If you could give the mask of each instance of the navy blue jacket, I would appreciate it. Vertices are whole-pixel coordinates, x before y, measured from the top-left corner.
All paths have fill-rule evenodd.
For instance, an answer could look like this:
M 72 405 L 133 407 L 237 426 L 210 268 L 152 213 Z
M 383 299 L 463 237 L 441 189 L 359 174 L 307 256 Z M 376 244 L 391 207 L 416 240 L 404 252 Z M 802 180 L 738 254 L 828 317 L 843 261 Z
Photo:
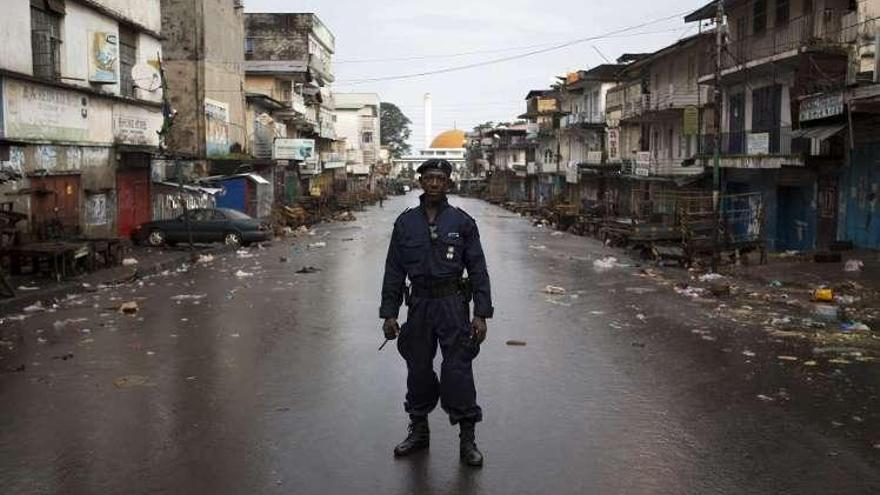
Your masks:
M 445 201 L 438 211 L 435 221 L 437 237 L 432 240 L 422 196 L 420 206 L 404 211 L 395 222 L 387 256 L 382 291 L 382 301 L 380 309 L 380 318 L 397 318 L 403 301 L 405 281 L 407 276 L 414 285 L 430 285 L 432 281 L 461 277 L 465 269 L 473 287 L 474 315 L 490 319 L 493 314 L 489 277 L 477 226 L 475 220 L 462 210 L 451 206 Z

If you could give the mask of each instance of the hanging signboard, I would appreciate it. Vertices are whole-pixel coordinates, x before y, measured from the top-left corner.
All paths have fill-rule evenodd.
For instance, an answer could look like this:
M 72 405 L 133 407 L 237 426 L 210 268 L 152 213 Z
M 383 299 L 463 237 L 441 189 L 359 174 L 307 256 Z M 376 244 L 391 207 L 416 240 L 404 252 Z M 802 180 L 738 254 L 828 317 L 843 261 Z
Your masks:
M 747 152 L 748 155 L 764 155 L 769 154 L 769 147 L 770 133 L 748 133 Z
M 273 153 L 273 158 L 276 159 L 306 161 L 317 161 L 317 157 L 315 153 L 315 139 L 276 138 L 274 142 Z
M 844 102 L 843 93 L 839 91 L 833 93 L 821 95 L 805 99 L 800 102 L 799 121 L 807 121 L 842 115 L 844 111 Z

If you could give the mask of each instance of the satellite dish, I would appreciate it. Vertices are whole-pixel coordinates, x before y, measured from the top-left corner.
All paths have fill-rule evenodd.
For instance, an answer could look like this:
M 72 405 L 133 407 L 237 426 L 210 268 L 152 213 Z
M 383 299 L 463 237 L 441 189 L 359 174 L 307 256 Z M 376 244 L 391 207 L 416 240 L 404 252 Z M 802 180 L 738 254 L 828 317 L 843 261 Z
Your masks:
M 161 87 L 161 77 L 159 71 L 151 65 L 142 63 L 134 65 L 131 70 L 131 74 L 133 81 L 135 87 L 150 92 L 154 92 Z

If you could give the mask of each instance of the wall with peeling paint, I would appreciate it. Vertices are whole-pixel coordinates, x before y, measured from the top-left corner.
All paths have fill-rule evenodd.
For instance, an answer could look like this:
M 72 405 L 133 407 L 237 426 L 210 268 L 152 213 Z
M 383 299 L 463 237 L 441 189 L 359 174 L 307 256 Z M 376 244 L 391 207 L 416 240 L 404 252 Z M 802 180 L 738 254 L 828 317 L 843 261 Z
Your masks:
M 880 248 L 880 181 L 880 142 L 858 144 L 851 153 L 850 165 L 845 168 L 840 180 L 840 214 L 844 240 L 852 241 L 858 247 L 875 249 Z

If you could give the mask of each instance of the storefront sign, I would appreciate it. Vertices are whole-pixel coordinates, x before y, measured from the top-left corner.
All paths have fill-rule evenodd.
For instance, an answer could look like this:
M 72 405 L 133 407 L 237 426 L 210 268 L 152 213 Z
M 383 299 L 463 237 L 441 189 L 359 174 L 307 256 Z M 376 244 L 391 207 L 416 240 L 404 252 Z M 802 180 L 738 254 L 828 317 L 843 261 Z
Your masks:
M 610 162 L 615 162 L 620 160 L 619 144 L 619 140 L 620 132 L 618 128 L 609 128 L 607 131 L 607 142 L 608 158 Z
M 12 138 L 69 141 L 89 141 L 89 122 L 91 106 L 89 97 L 73 91 L 6 79 L 5 84 L 5 137 Z
M 602 151 L 587 151 L 586 163 L 591 164 L 597 165 L 602 163 Z
M 769 154 L 769 147 L 770 133 L 748 133 L 747 150 L 747 155 L 762 155 Z
M 157 111 L 152 111 L 128 105 L 114 105 L 113 129 L 114 143 L 142 146 L 159 146 L 159 137 L 157 133 L 161 128 L 163 120 L 161 114 Z
M 277 160 L 281 159 L 303 161 L 313 161 L 317 162 L 317 157 L 315 153 L 315 139 L 309 139 L 279 138 L 274 141 L 273 158 Z
M 89 63 L 89 82 L 97 84 L 115 84 L 118 80 L 117 74 L 118 58 L 118 38 L 116 33 L 106 32 L 91 32 L 91 37 Z
M 800 104 L 799 121 L 807 121 L 842 115 L 844 111 L 844 100 L 842 91 L 829 94 L 825 94 L 802 100 Z

